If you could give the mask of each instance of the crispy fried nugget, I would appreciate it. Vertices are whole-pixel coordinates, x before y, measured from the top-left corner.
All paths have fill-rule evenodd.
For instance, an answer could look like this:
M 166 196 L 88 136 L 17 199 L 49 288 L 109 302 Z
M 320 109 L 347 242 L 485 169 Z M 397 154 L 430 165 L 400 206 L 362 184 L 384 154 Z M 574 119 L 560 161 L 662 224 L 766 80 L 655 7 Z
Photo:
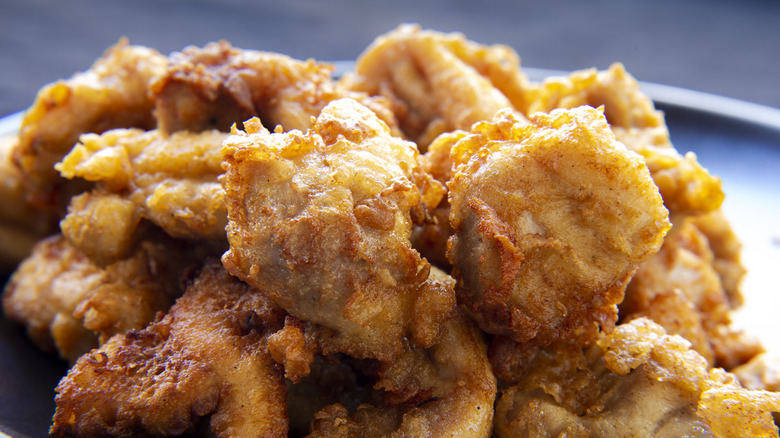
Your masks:
M 44 351 L 58 351 L 63 358 L 71 362 L 115 334 L 143 328 L 155 318 L 158 312 L 166 311 L 181 292 L 178 277 L 189 261 L 202 255 L 203 251 L 191 250 L 183 257 L 178 254 L 179 246 L 163 239 L 142 242 L 129 258 L 103 268 L 96 266 L 86 256 L 71 245 L 59 234 L 38 242 L 31 256 L 24 260 L 6 285 L 3 295 L 3 311 L 9 319 L 26 326 L 29 337 Z
M 177 435 L 194 429 L 194 422 L 198 416 L 210 415 L 211 431 L 218 437 L 286 437 L 288 428 L 283 377 L 264 347 L 265 337 L 280 327 L 285 313 L 247 285 L 230 276 L 215 259 L 205 266 L 197 278 L 164 318 L 141 331 L 134 331 L 111 338 L 106 344 L 81 358 L 57 387 L 57 408 L 50 433 L 54 436 L 82 436 Z
M 130 45 L 125 39 L 108 50 L 91 68 L 72 77 L 46 86 L 40 90 L 33 105 L 25 113 L 20 130 L 20 143 L 15 156 L 29 184 L 29 195 L 36 205 L 47 207 L 56 206 L 61 202 L 58 176 L 53 167 L 73 146 L 81 134 L 91 132 L 99 133 L 113 128 L 128 127 L 152 129 L 156 124 L 152 111 L 154 105 L 148 94 L 148 86 L 153 77 L 163 73 L 167 64 L 167 58 L 156 51 L 145 47 Z
M 620 308 L 621 318 L 628 319 L 639 316 L 646 316 L 661 324 L 669 333 L 679 334 L 689 340 L 695 349 L 713 365 L 730 369 L 745 362 L 763 350 L 759 342 L 731 325 L 732 300 L 724 285 L 724 279 L 716 268 L 715 246 L 722 256 L 738 254 L 728 243 L 726 230 L 719 227 L 724 225 L 722 215 L 707 217 L 698 216 L 681 218 L 666 238 L 660 251 L 640 266 L 636 274 L 627 287 L 625 299 Z M 700 226 L 707 230 L 714 240 L 712 244 Z M 732 263 L 737 263 L 733 259 L 725 258 Z
M 629 323 L 618 326 L 612 334 L 602 337 L 596 345 L 586 350 L 566 349 L 540 354 L 521 381 L 504 391 L 496 405 L 495 434 L 499 437 L 543 436 L 572 437 L 656 436 L 660 437 L 699 436 L 703 437 L 758 436 L 777 436 L 772 414 L 780 409 L 780 393 L 744 389 L 736 381 L 735 377 L 718 369 L 709 369 L 706 360 L 690 348 L 690 344 L 680 337 L 666 334 L 662 327 L 648 319 L 640 318 Z
M 537 112 L 528 123 L 505 111 L 491 122 L 476 124 L 471 134 L 456 143 L 451 152 L 455 171 L 450 184 L 451 224 L 455 232 L 448 255 L 453 264 L 459 298 L 470 308 L 484 331 L 539 345 L 588 342 L 601 328 L 609 329 L 617 318 L 617 305 L 622 299 L 625 286 L 638 265 L 657 251 L 669 226 L 668 213 L 642 159 L 615 140 L 602 114 L 590 106 L 570 110 L 557 110 L 548 115 Z
M 454 436 L 489 437 L 492 430 L 493 406 L 496 394 L 496 382 L 487 359 L 483 335 L 468 317 L 460 312 L 446 323 L 439 343 L 428 349 L 410 348 L 394 362 L 381 365 L 378 375 L 380 380 L 373 386 L 386 392 L 386 407 L 380 407 L 367 404 L 360 405 L 351 416 L 344 406 L 337 404 L 328 406 L 316 414 L 312 423 L 312 432 L 308 437 L 363 437 L 367 436 L 450 437 Z
M 125 257 L 137 239 L 140 220 L 145 219 L 158 226 L 174 238 L 224 240 L 224 230 L 227 220 L 224 192 L 217 177 L 223 172 L 220 155 L 221 144 L 228 134 L 214 130 L 197 133 L 179 132 L 169 135 L 162 134 L 160 130 L 116 129 L 100 134 L 86 134 L 56 168 L 67 178 L 80 178 L 97 184 L 94 189 L 72 198 L 68 210 L 68 214 L 61 222 L 61 229 L 70 242 L 100 265 L 105 265 Z
M 603 72 L 591 69 L 574 72 L 565 77 L 550 77 L 534 89 L 532 100 L 528 108 L 528 114 L 538 111 L 549 112 L 556 108 L 572 108 L 584 105 L 598 107 L 603 105 L 605 115 L 618 140 L 644 157 L 668 209 L 673 213 L 698 214 L 716 210 L 721 204 L 724 198 L 721 181 L 700 165 L 693 153 L 680 154 L 672 145 L 662 112 L 655 109 L 652 100 L 641 91 L 638 83 L 625 69 L 622 64 L 616 63 Z
M 419 168 L 417 151 L 413 144 L 392 136 L 387 125 L 367 108 L 350 99 L 341 99 L 326 106 L 309 132 L 269 133 L 257 120 L 245 122 L 248 132 L 238 131 L 224 142 L 223 153 L 227 168 L 223 181 L 228 201 L 228 238 L 231 248 L 222 259 L 228 270 L 261 290 L 297 318 L 320 325 L 328 334 L 326 343 L 334 350 L 357 356 L 390 360 L 402 351 L 403 339 L 408 333 L 415 344 L 425 346 L 434 342 L 441 323 L 450 317 L 455 303 L 453 290 L 429 279 L 430 266 L 411 246 L 409 240 L 413 219 L 425 217 L 425 205 L 436 205 L 443 194 L 443 187 Z
M 416 142 L 423 151 L 438 134 L 456 129 L 469 129 L 474 122 L 491 119 L 502 108 L 516 108 L 521 111 L 526 107 L 528 80 L 519 68 L 519 56 L 510 48 L 502 45 L 484 46 L 468 40 L 460 33 L 447 34 L 421 29 L 416 25 L 402 25 L 375 40 L 359 57 L 355 66 L 355 75 L 343 78 L 351 88 L 388 98 L 406 136 Z
M 199 131 L 214 129 L 228 131 L 232 125 L 257 116 L 270 130 L 280 125 L 286 130 L 296 129 L 303 130 L 311 128 L 311 121 L 329 101 L 344 97 L 352 97 L 369 106 L 391 124 L 393 116 L 381 101 L 356 92 L 349 91 L 338 85 L 331 77 L 332 67 L 312 60 L 300 61 L 281 54 L 234 48 L 226 41 L 207 44 L 204 48 L 190 47 L 170 56 L 170 64 L 166 72 L 155 79 L 151 86 L 151 93 L 156 105 L 155 112 L 161 130 L 168 133 L 182 130 Z
M 56 232 L 56 219 L 53 214 L 35 209 L 27 200 L 23 173 L 12 160 L 13 151 L 17 148 L 19 140 L 17 135 L 0 136 L 0 203 L 3 207 L 0 211 L 0 273 L 8 273 L 14 270 L 18 263 L 28 256 L 36 242 L 46 236 Z

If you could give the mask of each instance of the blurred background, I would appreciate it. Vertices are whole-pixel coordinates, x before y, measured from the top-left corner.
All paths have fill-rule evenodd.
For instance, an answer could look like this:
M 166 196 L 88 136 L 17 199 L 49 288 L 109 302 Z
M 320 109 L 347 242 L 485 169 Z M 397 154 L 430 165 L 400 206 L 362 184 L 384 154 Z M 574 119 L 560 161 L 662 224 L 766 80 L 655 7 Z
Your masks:
M 295 57 L 325 60 L 353 60 L 374 38 L 404 22 L 416 22 L 429 29 L 462 32 L 479 43 L 505 43 L 518 51 L 524 66 L 568 70 L 592 67 L 602 68 L 620 60 L 637 79 L 703 91 L 780 108 L 780 0 L 665 0 L 647 1 L 603 0 L 577 1 L 443 0 L 425 1 L 317 0 L 287 1 L 211 0 L 139 0 L 127 1 L 89 0 L 2 0 L 0 10 L 0 116 L 25 109 L 33 101 L 36 91 L 44 84 L 87 68 L 105 49 L 126 35 L 132 43 L 150 46 L 166 53 L 224 38 L 238 47 L 281 52 Z

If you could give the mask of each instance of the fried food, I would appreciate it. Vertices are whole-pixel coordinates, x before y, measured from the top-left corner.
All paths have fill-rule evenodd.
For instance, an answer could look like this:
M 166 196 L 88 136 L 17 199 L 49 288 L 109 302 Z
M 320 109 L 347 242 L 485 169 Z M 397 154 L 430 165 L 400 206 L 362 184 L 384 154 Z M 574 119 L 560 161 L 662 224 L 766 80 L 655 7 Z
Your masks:
M 220 153 L 221 144 L 228 134 L 214 130 L 196 133 L 182 132 L 166 135 L 157 130 L 117 129 L 100 134 L 86 134 L 67 156 L 56 167 L 65 178 L 79 178 L 95 183 L 95 188 L 71 199 L 67 215 L 60 223 L 62 231 L 71 243 L 100 265 L 107 265 L 125 257 L 138 239 L 141 220 L 146 220 L 161 228 L 173 238 L 200 240 L 207 239 L 224 240 L 227 217 L 223 190 L 218 179 L 222 172 Z
M 766 390 L 776 392 L 780 392 L 780 357 L 774 352 L 763 352 L 753 357 L 746 363 L 732 369 L 731 372 L 736 375 L 743 387 L 754 390 Z
M 40 90 L 34 103 L 25 113 L 19 133 L 20 141 L 15 157 L 25 177 L 29 192 L 28 196 L 35 205 L 42 207 L 60 207 L 69 190 L 62 188 L 58 175 L 53 166 L 67 154 L 83 133 L 99 133 L 110 129 L 132 127 L 151 129 L 157 125 L 152 113 L 154 104 L 148 95 L 148 86 L 152 78 L 164 72 L 167 64 L 167 58 L 155 50 L 146 47 L 131 45 L 124 39 L 110 49 L 87 70 L 77 74 L 67 80 L 61 80 L 46 86 Z
M 637 436 L 677 437 L 682 436 L 776 436 L 777 430 L 771 413 L 780 410 L 780 393 L 747 390 L 738 385 L 734 376 L 717 369 L 709 369 L 706 360 L 693 350 L 683 338 L 667 334 L 661 326 L 645 318 L 639 318 L 629 323 L 618 326 L 612 334 L 601 337 L 595 346 L 585 350 L 565 349 L 540 354 L 522 380 L 502 393 L 496 405 L 495 434 L 499 437 L 544 436 L 586 436 L 590 437 Z
M 232 277 L 215 260 L 207 264 L 166 316 L 143 330 L 115 336 L 100 348 L 82 357 L 57 387 L 57 408 L 50 432 L 52 436 L 85 436 L 175 435 L 194 430 L 197 417 L 210 416 L 210 430 L 216 436 L 247 437 L 286 437 L 288 426 L 286 413 L 284 380 L 264 346 L 267 335 L 280 327 L 285 313 L 257 291 Z
M 12 160 L 12 155 L 18 144 L 19 140 L 17 135 L 0 136 L 0 203 L 3 207 L 0 211 L 0 273 L 10 273 L 30 252 L 37 241 L 49 235 L 57 232 L 56 219 L 54 215 L 47 212 L 40 212 L 27 201 L 24 180 L 24 176 Z
M 660 251 L 640 266 L 636 274 L 627 287 L 625 299 L 620 307 L 621 318 L 628 319 L 638 316 L 646 316 L 661 324 L 669 333 L 679 334 L 689 340 L 697 351 L 713 365 L 730 369 L 745 362 L 763 350 L 759 341 L 731 325 L 732 299 L 724 286 L 723 278 L 716 268 L 716 259 L 713 243 L 721 254 L 735 254 L 735 248 L 727 249 L 726 239 L 715 239 L 712 244 L 705 233 L 699 228 L 700 223 L 715 238 L 729 234 L 715 231 L 714 224 L 723 225 L 719 215 L 706 218 L 697 217 L 686 217 L 676 224 L 665 240 Z
M 359 405 L 352 416 L 344 406 L 338 404 L 330 405 L 314 415 L 310 437 L 360 437 L 369 436 L 450 437 L 455 436 L 490 437 L 492 429 L 493 405 L 496 394 L 496 381 L 490 369 L 483 337 L 476 325 L 460 313 L 445 324 L 440 342 L 429 349 L 410 348 L 394 362 L 382 365 L 375 388 L 388 392 L 390 406 L 381 408 L 367 404 Z
M 430 212 L 432 219 L 421 224 L 415 224 L 411 239 L 414 248 L 419 251 L 422 255 L 434 265 L 449 272 L 452 268 L 450 261 L 446 258 L 447 243 L 453 232 L 449 222 L 450 210 L 448 197 L 444 197 Z M 469 133 L 465 131 L 458 130 L 440 135 L 430 144 L 426 153 L 421 155 L 421 165 L 423 170 L 428 173 L 436 180 L 445 185 L 450 181 L 452 172 L 452 162 L 450 156 L 450 152 L 454 144 Z
M 48 234 L 21 263 L 2 293 L 5 317 L 26 327 L 32 341 L 73 364 L 58 386 L 51 436 L 477 437 L 552 436 L 777 436 L 780 402 L 778 361 L 731 321 L 731 312 L 742 304 L 740 243 L 720 208 L 724 196 L 719 179 L 672 145 L 664 118 L 620 63 L 533 83 L 522 72 L 518 55 L 507 46 L 478 44 L 457 33 L 442 33 L 404 24 L 376 39 L 358 58 L 355 71 L 335 81 L 332 65 L 218 43 L 188 47 L 167 57 L 122 40 L 85 72 L 43 88 L 26 116 L 19 136 L 0 140 L 0 202 L 0 238 L 19 248 L 4 248 L 0 255 L 15 264 L 38 238 Z
M 680 154 L 672 145 L 662 113 L 655 109 L 652 100 L 641 91 L 637 82 L 619 62 L 604 71 L 591 69 L 574 72 L 565 77 L 553 77 L 545 79 L 534 91 L 534 96 L 528 108 L 528 114 L 538 111 L 549 112 L 557 108 L 572 108 L 584 105 L 599 107 L 603 105 L 605 115 L 617 139 L 644 157 L 667 207 L 671 213 L 700 214 L 718 209 L 724 198 L 721 181 L 700 165 L 693 153 Z
M 281 54 L 233 48 L 227 41 L 208 44 L 202 48 L 192 46 L 170 56 L 170 64 L 166 72 L 155 79 L 151 86 L 151 94 L 155 102 L 155 115 L 159 123 L 159 129 L 167 133 L 185 130 L 196 132 L 215 129 L 227 132 L 232 125 L 257 116 L 271 130 L 280 125 L 286 130 L 296 129 L 305 130 L 311 127 L 312 121 L 327 103 L 338 98 L 351 97 L 359 100 L 379 114 L 385 116 L 385 122 L 392 123 L 392 115 L 379 100 L 340 87 L 331 77 L 332 66 L 312 60 L 300 61 Z
M 454 174 L 450 183 L 451 224 L 455 232 L 448 255 L 453 264 L 459 298 L 472 311 L 483 330 L 498 335 L 509 337 L 515 342 L 545 345 L 566 343 L 580 345 L 588 342 L 602 329 L 609 329 L 617 319 L 617 304 L 622 300 L 625 286 L 638 265 L 658 250 L 669 227 L 668 214 L 641 158 L 616 141 L 601 113 L 589 106 L 570 110 L 557 110 L 548 115 L 538 112 L 528 123 L 505 111 L 492 121 L 475 124 L 471 134 L 456 143 L 452 150 Z
M 23 261 L 7 283 L 3 295 L 3 310 L 6 317 L 25 326 L 29 336 L 43 351 L 57 351 L 61 357 L 72 363 L 85 353 L 115 334 L 141 329 L 154 320 L 158 313 L 166 311 L 180 293 L 179 275 L 190 261 L 204 255 L 204 251 L 193 251 L 182 257 L 176 244 L 163 239 L 142 242 L 130 258 L 102 268 L 97 266 L 60 235 L 54 235 L 38 243 L 29 257 Z
M 436 204 L 443 193 L 442 186 L 419 169 L 417 151 L 412 144 L 392 136 L 386 124 L 367 108 L 350 99 L 336 100 L 324 109 L 309 132 L 269 133 L 256 119 L 245 122 L 246 132 L 238 131 L 224 142 L 223 153 L 227 169 L 223 182 L 227 194 L 229 250 L 222 259 L 229 272 L 261 290 L 295 317 L 322 326 L 333 352 L 344 352 L 357 357 L 371 357 L 387 361 L 401 353 L 407 333 L 417 346 L 431 346 L 436 339 L 439 325 L 450 317 L 455 304 L 454 291 L 429 278 L 430 265 L 412 248 L 409 239 L 413 219 L 424 217 L 426 204 Z
M 520 68 L 520 59 L 510 47 L 498 45 L 485 46 L 466 39 L 461 33 L 446 34 L 422 29 L 415 25 L 402 25 L 386 34 L 378 37 L 359 57 L 355 66 L 355 75 L 345 77 L 344 81 L 353 89 L 383 96 L 389 99 L 405 136 L 416 142 L 423 153 L 436 135 L 458 129 L 468 130 L 475 122 L 491 119 L 502 108 L 515 108 L 521 111 L 527 106 L 529 82 Z

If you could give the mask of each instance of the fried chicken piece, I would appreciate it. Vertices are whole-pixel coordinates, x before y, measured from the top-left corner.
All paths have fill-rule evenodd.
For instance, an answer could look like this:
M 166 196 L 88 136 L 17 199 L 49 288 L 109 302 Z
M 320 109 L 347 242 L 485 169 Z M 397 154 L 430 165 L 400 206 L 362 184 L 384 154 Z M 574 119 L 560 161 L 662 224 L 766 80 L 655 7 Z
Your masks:
M 34 103 L 25 113 L 20 130 L 20 143 L 15 155 L 29 186 L 29 196 L 36 206 L 58 207 L 67 200 L 69 189 L 60 187 L 61 183 L 53 166 L 69 152 L 81 134 L 92 132 L 99 133 L 113 128 L 136 127 L 151 130 L 156 124 L 152 111 L 154 105 L 148 94 L 148 86 L 153 77 L 163 73 L 167 64 L 167 58 L 153 49 L 128 44 L 124 39 L 110 49 L 87 70 L 77 74 L 67 80 L 61 80 L 46 86 L 39 91 Z
M 218 437 L 286 437 L 288 428 L 286 412 L 284 380 L 264 346 L 267 335 L 280 327 L 285 313 L 252 288 L 230 276 L 215 259 L 205 266 L 197 278 L 164 318 L 141 331 L 133 331 L 111 338 L 106 344 L 81 358 L 57 387 L 57 408 L 50 432 L 52 436 L 84 436 L 176 435 L 193 430 L 196 417 L 210 415 L 211 432 Z
M 445 324 L 440 342 L 429 349 L 410 348 L 396 361 L 382 365 L 378 374 L 380 379 L 373 387 L 386 391 L 386 407 L 361 404 L 351 416 L 344 406 L 337 404 L 328 406 L 316 414 L 312 423 L 312 432 L 308 437 L 378 437 L 382 436 L 437 437 L 465 436 L 472 437 L 490 437 L 492 429 L 493 407 L 496 394 L 496 381 L 490 369 L 482 334 L 469 318 L 460 312 Z
M 56 217 L 48 212 L 36 210 L 27 200 L 24 182 L 24 177 L 20 170 L 12 160 L 12 153 L 18 145 L 19 140 L 17 135 L 0 136 L 0 203 L 3 207 L 0 211 L 0 273 L 9 273 L 14 270 L 18 263 L 28 256 L 37 241 L 48 235 L 56 233 Z
M 528 108 L 528 114 L 538 111 L 549 112 L 556 108 L 572 108 L 584 105 L 596 107 L 604 105 L 604 113 L 618 140 L 644 157 L 668 209 L 673 213 L 698 214 L 716 210 L 722 203 L 724 196 L 720 179 L 712 175 L 698 163 L 695 154 L 689 152 L 682 156 L 672 145 L 662 112 L 655 109 L 652 100 L 641 91 L 638 83 L 625 69 L 622 64 L 616 63 L 603 72 L 591 69 L 574 72 L 566 77 L 549 77 L 533 91 L 534 97 Z
M 741 281 L 747 271 L 741 261 L 741 254 L 742 244 L 722 210 L 718 209 L 706 214 L 693 216 L 689 219 L 706 238 L 713 255 L 712 266 L 719 276 L 731 308 L 737 310 L 743 303 L 743 298 L 740 288 Z
M 609 329 L 617 319 L 617 305 L 623 298 L 624 288 L 637 266 L 658 250 L 669 227 L 668 213 L 642 159 L 615 140 L 603 115 L 590 106 L 570 110 L 555 110 L 550 114 L 536 113 L 528 123 L 504 111 L 492 121 L 475 124 L 471 134 L 456 143 L 452 150 L 454 175 L 449 185 L 451 206 L 450 222 L 456 234 L 451 238 L 448 256 L 452 262 L 458 297 L 473 313 L 483 330 L 493 334 L 509 337 L 515 342 L 545 345 L 566 343 L 580 345 L 588 342 L 602 329 Z
M 66 179 L 80 178 L 95 183 L 95 188 L 72 199 L 66 217 L 61 222 L 61 229 L 70 242 L 99 265 L 107 265 L 125 257 L 137 239 L 139 226 L 142 219 L 148 220 L 175 238 L 224 240 L 227 217 L 223 190 L 218 178 L 222 171 L 220 154 L 221 144 L 228 134 L 214 130 L 197 133 L 179 132 L 169 135 L 162 134 L 160 130 L 116 129 L 100 134 L 86 134 L 67 156 L 56 167 Z
M 202 48 L 192 46 L 170 56 L 170 64 L 166 72 L 151 84 L 151 93 L 155 101 L 155 113 L 161 130 L 168 133 L 184 130 L 196 132 L 205 130 L 218 129 L 227 132 L 234 123 L 239 123 L 258 116 L 270 130 L 280 125 L 286 130 L 296 129 L 305 130 L 311 127 L 311 121 L 327 103 L 338 98 L 351 97 L 359 100 L 391 123 L 393 116 L 382 101 L 340 87 L 331 77 L 332 66 L 311 60 L 300 61 L 281 54 L 234 48 L 226 41 L 208 44 Z
M 414 226 L 411 240 L 414 248 L 419 251 L 422 255 L 434 265 L 449 272 L 453 269 L 446 255 L 448 240 L 453 233 L 449 222 L 450 210 L 450 205 L 447 197 L 443 197 L 441 201 L 430 213 L 433 219 Z M 445 186 L 451 180 L 452 162 L 450 158 L 450 150 L 455 143 L 469 133 L 465 131 L 459 130 L 439 135 L 430 145 L 426 153 L 421 155 L 421 168 Z
M 668 332 L 681 335 L 690 341 L 696 350 L 713 365 L 730 369 L 745 362 L 763 350 L 759 342 L 731 325 L 731 299 L 724 287 L 723 280 L 715 266 L 716 256 L 709 239 L 699 228 L 699 223 L 706 228 L 715 239 L 724 236 L 712 228 L 713 222 L 722 224 L 717 216 L 708 218 L 685 217 L 673 227 L 659 252 L 641 265 L 636 274 L 627 287 L 625 299 L 620 306 L 621 318 L 628 319 L 640 316 L 649 317 L 665 327 Z M 724 239 L 713 240 L 720 253 L 733 254 L 733 249 L 724 250 Z
M 529 82 L 520 68 L 519 56 L 510 48 L 502 45 L 485 46 L 466 39 L 461 33 L 447 34 L 421 29 L 416 25 L 406 24 L 378 37 L 359 57 L 355 66 L 355 75 L 348 75 L 342 80 L 353 89 L 387 97 L 406 137 L 415 141 L 423 152 L 437 135 L 457 129 L 468 130 L 474 122 L 491 119 L 502 108 L 516 108 L 521 111 L 527 106 Z
M 231 273 L 261 290 L 296 318 L 321 326 L 326 353 L 343 352 L 360 358 L 370 357 L 388 361 L 401 353 L 407 333 L 416 345 L 428 346 L 434 343 L 441 324 L 451 316 L 455 303 L 453 290 L 429 278 L 430 265 L 411 247 L 409 240 L 413 219 L 425 218 L 425 205 L 436 205 L 445 190 L 419 168 L 417 151 L 413 144 L 392 136 L 386 124 L 367 108 L 350 99 L 341 99 L 326 105 L 310 132 L 269 133 L 257 119 L 244 122 L 248 132 L 237 131 L 224 142 L 223 155 L 227 169 L 223 182 L 227 195 L 229 252 L 224 255 L 223 262 Z
M 780 410 L 780 393 L 747 390 L 738 385 L 734 376 L 717 369 L 710 370 L 705 359 L 689 348 L 690 344 L 681 337 L 667 334 L 661 326 L 645 318 L 639 318 L 627 324 L 620 325 L 609 335 L 604 336 L 592 347 L 586 350 L 566 349 L 544 352 L 537 357 L 522 380 L 501 393 L 496 406 L 495 433 L 499 438 L 528 436 L 577 437 L 612 437 L 645 436 L 668 437 L 691 436 L 706 437 L 757 436 L 778 436 L 772 415 Z
M 731 372 L 736 375 L 742 385 L 748 389 L 780 392 L 780 357 L 777 353 L 767 352 L 763 352 L 753 357 L 746 363 L 732 369 Z
M 72 363 L 82 355 L 115 334 L 141 329 L 153 320 L 159 312 L 165 312 L 181 293 L 179 276 L 193 259 L 209 253 L 204 249 L 191 248 L 182 257 L 181 246 L 163 239 L 144 241 L 136 248 L 131 257 L 103 268 L 96 266 L 86 256 L 71 245 L 59 234 L 38 242 L 30 256 L 22 262 L 5 287 L 3 295 L 3 310 L 8 319 L 24 325 L 32 341 L 45 351 L 58 351 L 61 357 Z

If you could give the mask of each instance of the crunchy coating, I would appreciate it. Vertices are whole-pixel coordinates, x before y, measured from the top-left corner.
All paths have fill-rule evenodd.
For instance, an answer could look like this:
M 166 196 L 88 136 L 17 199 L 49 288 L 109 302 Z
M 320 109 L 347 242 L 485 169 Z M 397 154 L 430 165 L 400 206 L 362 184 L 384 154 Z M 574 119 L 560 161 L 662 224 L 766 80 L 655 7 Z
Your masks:
M 67 216 L 60 222 L 61 229 L 70 242 L 100 265 L 105 265 L 125 257 L 141 233 L 137 232 L 142 219 L 148 220 L 175 238 L 224 240 L 227 217 L 223 190 L 218 179 L 222 172 L 220 153 L 221 145 L 227 134 L 215 130 L 196 133 L 182 132 L 166 135 L 157 130 L 117 129 L 100 134 L 86 134 L 67 156 L 56 167 L 65 178 L 79 178 L 95 183 L 95 188 L 73 198 L 70 203 Z
M 722 203 L 724 196 L 720 179 L 712 175 L 698 163 L 695 154 L 689 152 L 682 156 L 672 145 L 662 112 L 655 109 L 651 99 L 641 91 L 638 82 L 627 72 L 622 64 L 616 62 L 603 72 L 592 69 L 577 71 L 565 77 L 552 77 L 546 79 L 534 89 L 533 98 L 527 110 L 528 115 L 536 111 L 549 112 L 556 108 L 572 108 L 584 105 L 596 107 L 603 106 L 605 115 L 618 140 L 644 157 L 667 207 L 671 213 L 700 214 L 717 209 Z
M 19 143 L 18 135 L 7 135 L 0 138 L 0 203 L 3 207 L 0 211 L 0 273 L 10 273 L 18 263 L 28 256 L 36 242 L 47 235 L 55 233 L 57 229 L 55 215 L 40 211 L 32 206 L 27 200 L 23 174 L 13 161 L 12 156 Z
M 542 353 L 528 374 L 519 383 L 502 392 L 496 407 L 495 434 L 499 437 L 542 436 L 609 437 L 648 436 L 669 437 L 688 436 L 711 437 L 752 436 L 778 436 L 771 413 L 780 409 L 780 393 L 747 390 L 738 385 L 734 376 L 717 369 L 710 370 L 705 359 L 689 348 L 689 344 L 681 337 L 667 334 L 661 326 L 645 318 L 639 318 L 629 323 L 618 326 L 613 333 L 602 337 L 596 345 L 586 350 L 566 349 Z
M 424 222 L 420 224 L 415 224 L 411 239 L 413 246 L 428 260 L 434 265 L 449 272 L 453 269 L 446 255 L 448 240 L 453 233 L 449 220 L 450 208 L 448 197 L 443 197 L 440 203 L 429 212 L 433 220 Z M 450 181 L 452 172 L 452 162 L 450 156 L 451 147 L 459 140 L 469 134 L 465 131 L 458 130 L 442 134 L 435 138 L 425 153 L 421 155 L 421 168 L 438 181 L 445 185 Z
M 570 110 L 557 110 L 548 115 L 537 112 L 528 124 L 505 111 L 493 121 L 476 124 L 471 133 L 455 144 L 452 151 L 454 174 L 450 183 L 451 224 L 456 234 L 451 238 L 448 256 L 453 263 L 458 295 L 474 314 L 484 331 L 512 338 L 516 342 L 543 345 L 564 343 L 583 344 L 593 338 L 600 328 L 609 329 L 617 319 L 617 304 L 622 300 L 625 286 L 638 265 L 658 250 L 669 227 L 668 213 L 642 159 L 615 140 L 602 114 L 590 106 Z
M 152 114 L 153 103 L 148 94 L 149 81 L 164 71 L 168 59 L 156 51 L 146 47 L 131 45 L 124 39 L 111 48 L 87 70 L 77 74 L 67 80 L 61 80 L 46 86 L 39 91 L 34 103 L 25 113 L 19 133 L 20 141 L 15 157 L 26 178 L 29 188 L 29 196 L 36 205 L 46 207 L 59 207 L 61 192 L 61 182 L 53 167 L 73 146 L 81 134 L 92 132 L 99 133 L 113 128 L 132 127 L 151 129 L 157 124 Z
M 763 352 L 750 359 L 747 363 L 741 365 L 730 370 L 739 380 L 742 385 L 748 389 L 764 390 L 780 392 L 780 356 L 775 352 Z
M 349 91 L 338 85 L 331 77 L 332 66 L 312 60 L 300 61 L 281 54 L 234 48 L 226 40 L 200 48 L 192 46 L 171 55 L 169 68 L 151 83 L 151 94 L 155 102 L 155 114 L 161 130 L 168 133 L 183 130 L 196 132 L 213 129 L 228 131 L 233 124 L 238 124 L 253 117 L 259 117 L 265 126 L 272 130 L 279 126 L 286 130 L 311 128 L 311 118 L 316 116 L 327 103 L 338 98 L 353 97 L 383 116 L 391 124 L 392 116 L 380 100 L 368 98 L 365 94 Z
M 466 39 L 461 33 L 448 34 L 427 30 L 421 30 L 419 26 L 406 24 L 378 37 L 359 57 L 355 66 L 355 75 L 345 77 L 344 82 L 354 89 L 387 97 L 406 137 L 416 141 L 422 152 L 438 134 L 456 129 L 469 129 L 474 122 L 491 119 L 502 108 L 516 108 L 522 111 L 527 104 L 529 83 L 520 68 L 519 57 L 510 47 L 499 45 L 485 46 Z
M 180 293 L 178 275 L 184 262 L 180 256 L 172 257 L 178 250 L 170 241 L 143 242 L 129 258 L 103 268 L 94 265 L 86 256 L 71 245 L 59 234 L 38 242 L 30 256 L 22 262 L 5 287 L 3 295 L 3 309 L 6 317 L 25 326 L 30 337 L 44 351 L 58 351 L 60 356 L 72 363 L 82 355 L 115 334 L 143 328 L 155 318 L 158 312 L 165 312 Z
M 218 437 L 287 437 L 287 424 L 284 378 L 263 346 L 266 336 L 281 325 L 285 313 L 256 291 L 232 277 L 215 260 L 207 264 L 166 316 L 145 329 L 113 337 L 106 344 L 81 358 L 57 387 L 57 408 L 50 432 L 52 436 L 82 436 L 177 435 L 194 429 L 197 417 L 210 415 L 211 432 Z
M 350 99 L 341 99 L 327 105 L 309 132 L 270 133 L 256 121 L 246 121 L 247 133 L 238 131 L 224 142 L 223 151 L 227 169 L 223 181 L 227 196 L 229 222 L 227 232 L 230 249 L 223 257 L 223 263 L 230 272 L 261 290 L 297 318 L 320 325 L 327 333 L 325 342 L 334 350 L 357 356 L 390 360 L 402 351 L 403 339 L 408 333 L 415 344 L 425 346 L 434 342 L 441 323 L 450 317 L 455 304 L 453 290 L 429 279 L 430 266 L 411 246 L 409 239 L 413 219 L 425 217 L 425 203 L 436 204 L 443 193 L 441 185 L 419 169 L 415 145 L 392 136 L 386 124 L 367 108 Z
M 636 274 L 627 287 L 625 299 L 620 306 L 621 319 L 629 319 L 639 316 L 646 316 L 656 321 L 672 334 L 679 334 L 689 340 L 695 349 L 713 365 L 730 369 L 745 362 L 763 350 L 759 342 L 731 325 L 732 300 L 716 267 L 716 258 L 713 244 L 718 247 L 720 253 L 733 254 L 732 250 L 722 249 L 725 239 L 717 239 L 711 244 L 706 234 L 698 226 L 702 224 L 714 238 L 722 237 L 725 233 L 717 233 L 712 223 L 723 225 L 721 215 L 714 217 L 686 216 L 677 223 L 666 238 L 659 252 L 641 265 Z
M 344 406 L 337 404 L 328 406 L 316 414 L 312 423 L 312 432 L 308 437 L 451 437 L 455 436 L 490 437 L 492 429 L 493 407 L 496 394 L 496 382 L 487 359 L 483 337 L 475 324 L 460 312 L 445 324 L 440 342 L 428 349 L 410 348 L 394 362 L 382 365 L 378 373 L 379 380 L 373 387 L 386 391 L 386 407 L 379 407 L 363 403 L 351 415 Z

